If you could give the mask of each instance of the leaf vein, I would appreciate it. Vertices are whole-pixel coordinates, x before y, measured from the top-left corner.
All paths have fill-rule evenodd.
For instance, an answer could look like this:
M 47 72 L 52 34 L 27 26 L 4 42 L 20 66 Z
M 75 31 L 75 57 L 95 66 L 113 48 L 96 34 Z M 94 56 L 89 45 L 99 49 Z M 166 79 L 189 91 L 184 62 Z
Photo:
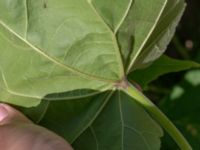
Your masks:
M 113 95 L 114 91 L 114 90 L 110 92 L 108 92 L 108 93 L 105 97 L 105 101 L 104 102 L 99 109 L 98 109 L 93 118 L 91 118 L 91 120 L 87 123 L 89 124 L 87 124 L 83 127 L 81 131 L 79 131 L 75 137 L 71 140 L 71 143 L 74 143 L 79 136 L 87 129 L 88 129 L 98 116 L 101 112 L 109 100 L 112 95 Z
M 1 25 L 11 33 L 14 35 L 18 38 L 25 43 L 35 51 L 46 58 L 52 62 L 65 69 L 69 71 L 70 71 L 76 75 L 77 75 L 83 78 L 87 79 L 102 81 L 109 83 L 111 83 L 115 82 L 114 80 L 102 78 L 90 75 L 86 73 L 80 71 L 67 65 L 62 63 L 58 60 L 55 58 L 51 56 L 50 56 L 44 52 L 39 48 L 32 44 L 27 40 L 23 38 L 12 30 L 12 29 L 0 20 L 0 25 Z
M 105 26 L 110 32 L 112 36 L 111 36 L 113 40 L 112 40 L 113 42 L 116 55 L 117 61 L 118 59 L 119 71 L 122 79 L 125 75 L 124 68 L 124 67 L 122 59 L 121 53 L 119 49 L 119 45 L 118 45 L 116 37 L 114 33 L 109 26 L 105 23 L 103 19 L 99 14 L 96 9 L 93 5 L 91 1 L 92 0 L 87 0 L 87 1 L 89 5 L 96 15 Z
M 124 14 L 118 25 L 117 25 L 115 30 L 114 31 L 115 35 L 123 23 L 126 18 L 131 7 L 133 2 L 133 0 L 130 0 L 130 1 Z
M 96 150 L 99 150 L 99 146 L 97 137 L 95 132 L 91 124 L 90 129 L 92 134 L 95 140 L 96 146 Z
M 142 139 L 146 145 L 148 149 L 149 150 L 151 150 L 150 145 L 147 141 L 145 137 L 143 136 L 142 132 L 141 132 L 138 130 L 127 125 L 125 125 L 125 128 L 129 129 L 134 132 L 138 134 Z
M 163 12 L 167 4 L 167 0 L 165 0 L 165 1 L 162 8 L 161 9 L 158 15 L 154 24 L 148 34 L 143 42 L 139 48 L 137 52 L 133 58 L 132 59 L 132 60 L 128 66 L 127 72 L 128 74 L 131 70 L 131 69 L 139 55 L 144 47 L 149 38 L 153 32 L 155 28 L 158 23 L 160 18 L 161 18 Z
M 118 99 L 119 109 L 120 115 L 121 125 L 122 123 L 121 128 L 121 133 L 122 131 L 121 139 L 122 137 L 121 142 L 121 146 L 122 150 L 124 150 L 124 121 L 122 109 L 121 99 L 121 95 L 119 91 L 118 93 Z

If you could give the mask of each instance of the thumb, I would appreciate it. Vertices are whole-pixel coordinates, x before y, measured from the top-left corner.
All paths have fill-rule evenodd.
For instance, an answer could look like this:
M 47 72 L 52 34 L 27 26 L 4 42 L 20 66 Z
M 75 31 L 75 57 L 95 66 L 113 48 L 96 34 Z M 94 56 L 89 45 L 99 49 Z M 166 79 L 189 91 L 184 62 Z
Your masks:
M 33 123 L 21 113 L 17 110 L 6 104 L 0 104 L 0 125 L 6 125 L 12 123 L 19 123 L 17 122 L 24 123 Z
M 28 150 L 26 149 L 32 150 L 36 150 L 40 149 L 47 150 L 73 150 L 69 143 L 59 136 L 52 132 L 42 127 L 38 126 L 34 124 L 21 113 L 17 110 L 6 104 L 0 104 L 0 147 L 4 147 L 4 150 L 14 150 L 12 149 L 19 150 Z

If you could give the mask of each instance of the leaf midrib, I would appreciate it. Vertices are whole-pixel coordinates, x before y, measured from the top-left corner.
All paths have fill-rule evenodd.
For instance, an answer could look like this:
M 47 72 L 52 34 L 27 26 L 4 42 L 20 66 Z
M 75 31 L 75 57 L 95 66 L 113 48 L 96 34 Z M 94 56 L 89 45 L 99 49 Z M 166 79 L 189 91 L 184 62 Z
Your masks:
M 124 66 L 122 59 L 121 53 L 120 50 L 115 34 L 111 29 L 106 23 L 103 19 L 99 14 L 95 7 L 93 6 L 92 1 L 93 0 L 87 0 L 88 3 L 91 8 L 96 16 L 97 16 L 103 25 L 104 23 L 104 25 L 110 33 L 112 38 L 113 43 L 115 51 L 116 51 L 116 56 L 118 61 L 119 67 L 119 71 L 121 79 L 123 79 L 125 75 Z
M 148 149 L 150 150 L 150 146 L 146 139 L 142 134 L 142 133 L 133 127 L 130 127 L 125 123 L 123 110 L 122 105 L 121 93 L 119 93 L 123 91 L 118 91 L 118 96 L 119 112 L 121 124 L 121 137 L 122 135 L 121 140 L 121 147 L 122 149 L 120 150 L 124 150 L 125 145 L 124 142 L 125 141 L 124 138 L 125 134 L 124 129 L 127 128 L 131 129 L 132 130 L 138 134 L 144 142 Z
M 114 28 L 114 33 L 116 36 L 117 32 L 123 23 L 127 16 L 129 11 L 130 11 L 131 7 L 133 3 L 133 0 L 130 0 L 126 10 L 124 13 L 123 17 L 122 18 L 119 22 L 115 29 Z
M 88 122 L 89 123 L 85 125 L 79 133 L 76 134 L 78 135 L 75 135 L 73 139 L 72 139 L 70 143 L 74 143 L 81 134 L 92 125 L 92 124 L 102 111 L 103 109 L 106 105 L 113 94 L 114 94 L 115 90 L 111 90 L 113 91 L 108 92 L 108 94 L 104 97 L 105 99 L 102 105 L 101 106 L 95 114 L 93 118 L 90 118 L 92 119 Z
M 165 0 L 165 1 L 162 8 L 161 9 L 158 15 L 154 24 L 150 30 L 147 36 L 139 48 L 137 52 L 133 58 L 132 59 L 132 60 L 128 66 L 128 68 L 126 72 L 127 74 L 130 73 L 132 67 L 136 61 L 136 60 L 144 47 L 146 43 L 150 37 L 156 27 L 159 22 L 160 17 L 161 19 L 162 13 L 163 13 L 168 1 L 169 0 Z
M 124 126 L 125 124 L 124 119 L 123 115 L 124 117 L 122 109 L 121 97 L 121 94 L 119 90 L 118 92 L 118 99 L 119 109 L 121 124 L 121 134 L 122 132 L 121 137 L 121 146 L 122 150 L 124 150 Z
M 165 33 L 174 22 L 173 22 L 169 24 L 166 29 L 163 30 L 163 31 L 158 34 L 156 38 L 155 37 L 152 43 L 151 41 L 151 45 L 150 43 L 146 48 L 144 47 L 145 48 L 144 51 L 147 49 L 148 49 L 154 45 L 157 45 L 157 42 L 156 41 L 164 35 L 162 34 L 166 34 Z M 156 27 L 160 25 L 159 24 L 163 22 L 168 15 L 175 9 L 178 4 L 174 4 L 176 5 L 172 5 L 174 6 L 169 9 L 171 10 L 167 10 L 169 11 L 163 16 L 161 16 L 162 18 L 161 17 L 157 25 L 156 26 Z M 178 11 L 180 12 L 176 14 L 178 15 L 173 16 L 175 17 L 174 18 L 180 17 L 179 16 L 181 11 L 182 13 L 183 11 L 183 9 Z M 141 58 L 141 55 L 139 55 L 138 60 Z M 164 14 L 164 11 L 163 12 Z
M 86 94 L 79 96 L 70 96 L 59 98 L 52 98 L 44 97 L 43 100 L 51 101 L 62 100 L 73 100 L 75 99 L 88 97 L 96 95 L 105 91 L 112 88 L 113 87 L 108 87 L 100 91 L 96 91 Z M 10 89 L 7 83 L 7 82 L 6 78 L 1 69 L 0 67 L 0 75 L 2 76 L 3 82 L 6 88 L 1 88 L 6 91 L 11 95 L 23 97 L 38 99 L 41 99 L 42 97 L 28 95 L 26 94 L 18 93 Z

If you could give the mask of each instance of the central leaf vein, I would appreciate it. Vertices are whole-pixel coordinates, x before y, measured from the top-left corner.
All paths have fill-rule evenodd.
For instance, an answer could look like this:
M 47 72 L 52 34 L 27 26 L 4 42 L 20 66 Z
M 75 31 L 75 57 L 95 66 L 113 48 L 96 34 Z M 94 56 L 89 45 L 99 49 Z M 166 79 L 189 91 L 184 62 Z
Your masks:
M 119 47 L 115 34 L 111 29 L 105 22 L 101 16 L 99 14 L 96 9 L 93 5 L 91 1 L 93 0 L 87 0 L 88 3 L 91 8 L 99 19 L 101 20 L 102 24 L 106 25 L 105 26 L 110 32 L 112 36 L 113 41 L 114 41 L 113 43 L 116 51 L 116 55 L 119 65 L 119 69 L 121 78 L 123 78 L 125 76 L 124 65 L 122 59 L 121 53 Z
M 144 47 L 148 40 L 151 35 L 156 27 L 158 23 L 160 18 L 161 18 L 163 12 L 167 4 L 167 1 L 169 0 L 165 0 L 165 2 L 163 4 L 162 8 L 161 8 L 159 13 L 155 21 L 155 22 L 150 30 L 148 34 L 142 43 L 137 52 L 132 59 L 129 65 L 128 66 L 127 72 L 125 73 L 129 73 L 130 72 L 132 67 L 136 61 L 136 60 Z
M 121 133 L 122 131 L 121 140 L 121 146 L 122 150 L 124 150 L 124 121 L 122 109 L 121 99 L 121 95 L 119 90 L 118 95 L 118 97 L 119 109 L 121 124 L 122 124 L 121 127 Z

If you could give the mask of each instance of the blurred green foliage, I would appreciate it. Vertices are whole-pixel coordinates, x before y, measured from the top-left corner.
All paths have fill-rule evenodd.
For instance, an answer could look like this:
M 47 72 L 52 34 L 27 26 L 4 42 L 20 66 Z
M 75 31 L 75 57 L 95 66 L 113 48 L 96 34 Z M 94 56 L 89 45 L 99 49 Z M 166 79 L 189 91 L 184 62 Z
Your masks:
M 191 144 L 194 150 L 199 150 L 200 148 L 200 102 L 199 104 L 200 98 L 200 70 L 194 70 L 186 73 L 186 74 L 183 81 L 179 84 L 175 85 L 171 93 L 160 103 L 160 107 L 182 132 Z M 167 150 L 172 149 L 172 150 L 176 149 L 176 145 L 171 140 L 168 136 L 165 136 L 163 142 L 164 140 L 162 148 Z

